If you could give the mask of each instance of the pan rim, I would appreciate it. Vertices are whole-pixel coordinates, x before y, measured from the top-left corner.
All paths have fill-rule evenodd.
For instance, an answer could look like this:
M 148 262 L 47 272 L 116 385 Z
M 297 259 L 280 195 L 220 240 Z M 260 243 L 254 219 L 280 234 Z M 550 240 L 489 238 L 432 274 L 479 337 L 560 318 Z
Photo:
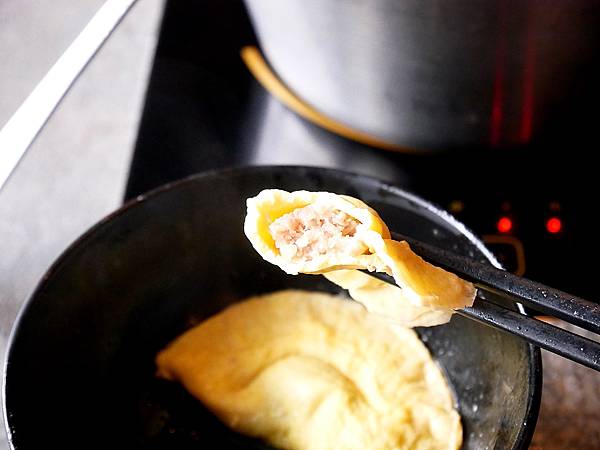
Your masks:
M 80 235 L 62 251 L 45 272 L 21 306 L 11 328 L 7 341 L 6 350 L 2 364 L 2 385 L 0 391 L 4 426 L 10 450 L 25 450 L 15 448 L 13 441 L 13 433 L 9 424 L 9 414 L 6 407 L 7 375 L 14 343 L 27 310 L 45 284 L 72 253 L 87 242 L 100 229 L 138 205 L 175 190 L 183 188 L 203 178 L 229 176 L 241 173 L 280 170 L 306 170 L 333 174 L 354 179 L 358 178 L 375 183 L 392 193 L 413 202 L 439 217 L 467 239 L 474 245 L 491 264 L 498 268 L 504 269 L 496 258 L 468 227 L 437 205 L 390 182 L 374 177 L 349 171 L 318 166 L 290 165 L 256 165 L 232 167 L 200 172 L 159 186 L 129 200 L 112 212 L 102 218 Z M 526 418 L 511 450 L 519 450 L 528 448 L 535 430 L 540 408 L 543 376 L 541 353 L 539 348 L 527 343 L 529 374 L 529 395 L 526 407 Z M 525 314 L 523 307 L 517 303 L 521 313 Z

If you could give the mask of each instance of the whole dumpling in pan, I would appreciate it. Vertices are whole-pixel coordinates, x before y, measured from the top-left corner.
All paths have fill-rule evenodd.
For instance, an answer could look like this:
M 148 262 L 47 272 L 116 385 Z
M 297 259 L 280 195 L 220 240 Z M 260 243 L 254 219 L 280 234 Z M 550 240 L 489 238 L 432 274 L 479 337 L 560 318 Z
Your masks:
M 342 297 L 318 292 L 286 290 L 253 297 L 234 304 L 181 335 L 156 356 L 157 376 L 180 383 L 233 430 L 265 440 L 277 448 L 292 450 L 389 450 L 394 449 L 455 450 L 461 447 L 462 425 L 450 389 L 440 369 L 414 330 L 395 326 Z

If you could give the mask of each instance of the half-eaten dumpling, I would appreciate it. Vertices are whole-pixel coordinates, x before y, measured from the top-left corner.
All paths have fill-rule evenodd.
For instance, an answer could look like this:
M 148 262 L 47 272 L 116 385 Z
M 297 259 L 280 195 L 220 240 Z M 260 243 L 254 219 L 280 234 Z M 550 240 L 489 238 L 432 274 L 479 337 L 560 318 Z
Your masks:
M 430 325 L 447 322 L 453 310 L 472 305 L 476 290 L 473 285 L 446 271 L 430 264 L 414 253 L 405 241 L 400 242 L 392 240 L 387 226 L 375 211 L 363 202 L 352 197 L 325 192 L 296 191 L 292 192 L 271 189 L 260 192 L 256 197 L 247 200 L 247 214 L 244 227 L 246 235 L 254 247 L 264 259 L 280 267 L 289 274 L 307 273 L 312 274 L 325 274 L 329 280 L 347 289 L 354 299 L 373 309 L 373 303 L 383 304 L 391 302 L 390 297 L 413 307 L 410 311 L 390 312 L 390 316 L 400 323 L 407 326 Z M 388 273 L 393 276 L 400 290 L 377 280 L 370 280 L 368 276 L 355 270 L 341 274 L 337 270 L 363 269 Z

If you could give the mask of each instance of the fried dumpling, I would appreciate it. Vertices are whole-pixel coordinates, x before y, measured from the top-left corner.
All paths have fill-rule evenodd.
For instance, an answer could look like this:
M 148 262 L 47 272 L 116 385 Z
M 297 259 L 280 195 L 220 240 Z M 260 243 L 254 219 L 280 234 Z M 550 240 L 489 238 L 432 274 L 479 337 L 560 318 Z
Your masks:
M 328 280 L 347 290 L 351 298 L 362 304 L 369 312 L 391 320 L 397 324 L 405 327 L 432 326 L 448 323 L 454 311 L 448 308 L 434 308 L 416 305 L 411 302 L 406 297 L 403 289 L 381 281 L 357 270 L 338 270 L 323 274 Z
M 316 274 L 344 268 L 384 268 L 383 262 L 373 253 L 370 242 L 382 237 L 390 238 L 388 229 L 377 213 L 361 201 L 350 197 L 324 192 L 297 191 L 291 192 L 273 189 L 261 191 L 256 197 L 247 200 L 247 213 L 244 226 L 245 234 L 259 254 L 266 260 L 280 267 L 288 274 L 309 273 Z
M 264 259 L 278 266 L 288 273 L 329 274 L 327 279 L 343 287 L 350 284 L 354 286 L 354 290 L 350 292 L 355 300 L 363 302 L 366 298 L 365 292 L 376 294 L 380 304 L 391 304 L 391 300 L 381 301 L 390 294 L 405 304 L 410 303 L 414 308 L 399 315 L 399 308 L 392 308 L 388 315 L 403 325 L 411 326 L 436 324 L 448 321 L 452 310 L 472 305 L 476 291 L 473 285 L 446 271 L 428 263 L 412 251 L 406 241 L 393 241 L 387 226 L 375 211 L 363 202 L 352 197 L 325 192 L 296 191 L 292 192 L 271 189 L 260 192 L 256 197 L 247 200 L 247 214 L 244 227 L 246 235 L 254 247 Z M 385 272 L 393 276 L 401 292 L 376 280 L 366 281 L 365 274 L 352 269 L 365 269 L 372 271 Z M 335 273 L 340 270 L 353 270 L 342 275 Z
M 451 392 L 439 368 L 414 331 L 395 326 L 367 312 L 357 303 L 324 293 L 288 290 L 255 297 L 233 305 L 183 334 L 157 355 L 156 361 L 160 377 L 179 382 L 232 429 L 264 440 L 278 448 L 289 450 L 380 450 L 395 449 L 454 450 L 460 447 L 462 439 L 460 416 L 454 408 Z

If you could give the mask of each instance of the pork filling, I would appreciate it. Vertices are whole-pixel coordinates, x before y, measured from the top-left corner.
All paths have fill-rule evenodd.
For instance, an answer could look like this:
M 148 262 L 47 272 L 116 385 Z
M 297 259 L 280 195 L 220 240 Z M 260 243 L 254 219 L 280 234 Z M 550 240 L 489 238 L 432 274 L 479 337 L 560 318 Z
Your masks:
M 360 222 L 343 212 L 325 205 L 314 204 L 299 208 L 275 220 L 268 228 L 282 257 L 292 262 L 301 262 L 310 261 L 327 256 L 328 257 L 344 255 L 356 256 L 365 252 L 366 248 L 356 236 L 357 228 Z

